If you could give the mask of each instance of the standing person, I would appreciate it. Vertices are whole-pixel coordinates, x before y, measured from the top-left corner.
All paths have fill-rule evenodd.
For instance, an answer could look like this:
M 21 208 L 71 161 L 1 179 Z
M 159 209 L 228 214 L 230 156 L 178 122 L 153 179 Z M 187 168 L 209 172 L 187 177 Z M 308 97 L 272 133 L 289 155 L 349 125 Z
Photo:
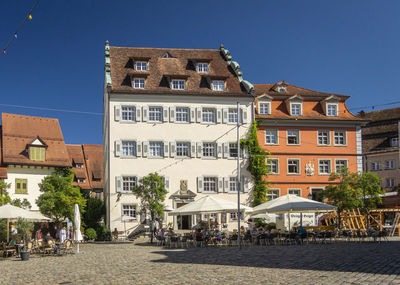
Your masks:
M 157 219 L 155 219 L 154 224 L 154 230 L 153 228 L 154 235 L 156 235 L 158 231 L 159 227 L 159 223 Z
M 67 236 L 66 228 L 64 226 L 60 231 L 60 243 L 62 243 L 66 240 Z
M 35 236 L 36 240 L 42 240 L 43 236 L 42 235 L 41 229 L 38 229 L 36 232 Z

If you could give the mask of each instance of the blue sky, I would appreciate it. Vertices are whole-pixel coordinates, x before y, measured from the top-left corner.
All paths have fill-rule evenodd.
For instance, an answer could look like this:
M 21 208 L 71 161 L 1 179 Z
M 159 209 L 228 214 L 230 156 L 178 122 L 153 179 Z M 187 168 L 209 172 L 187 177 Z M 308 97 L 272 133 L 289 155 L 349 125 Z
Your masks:
M 355 112 L 361 111 L 357 107 L 376 105 L 400 101 L 396 86 L 399 75 L 400 57 L 399 17 L 400 1 L 343 0 L 339 1 L 308 0 L 280 1 L 255 0 L 251 1 L 161 1 L 46 0 L 41 0 L 33 14 L 33 19 L 25 24 L 5 56 L 0 54 L 0 112 L 59 118 L 66 143 L 102 143 L 102 116 L 95 113 L 102 113 L 104 46 L 105 40 L 109 40 L 111 45 L 120 46 L 192 48 L 218 48 L 222 42 L 242 68 L 245 79 L 253 83 L 272 83 L 283 80 L 295 85 L 315 90 L 350 95 L 348 105 Z M 1 0 L 0 5 L 0 43 L 2 49 L 36 0 Z M 3 105 L 13 105 L 82 111 L 95 114 L 63 112 L 12 107 Z

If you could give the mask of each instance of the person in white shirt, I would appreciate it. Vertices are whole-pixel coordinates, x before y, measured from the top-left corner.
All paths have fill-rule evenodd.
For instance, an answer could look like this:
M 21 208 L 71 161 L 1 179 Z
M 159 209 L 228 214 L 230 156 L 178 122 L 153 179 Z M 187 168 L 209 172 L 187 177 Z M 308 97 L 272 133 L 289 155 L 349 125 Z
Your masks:
M 60 242 L 62 243 L 66 240 L 67 234 L 66 229 L 64 226 L 60 231 L 59 235 L 60 237 Z

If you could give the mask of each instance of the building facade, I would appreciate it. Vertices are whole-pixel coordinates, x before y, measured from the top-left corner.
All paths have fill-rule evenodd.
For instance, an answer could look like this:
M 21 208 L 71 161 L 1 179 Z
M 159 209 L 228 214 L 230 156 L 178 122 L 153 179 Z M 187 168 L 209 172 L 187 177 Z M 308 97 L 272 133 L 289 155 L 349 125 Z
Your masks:
M 174 209 L 207 195 L 215 195 L 226 200 L 237 201 L 236 170 L 237 146 L 236 142 L 237 102 L 239 102 L 241 116 L 240 137 L 245 138 L 252 120 L 253 100 L 253 87 L 248 81 L 243 80 L 239 65 L 233 61 L 228 50 L 221 46 L 220 50 L 110 47 L 106 42 L 105 61 L 104 115 L 103 123 L 104 145 L 104 179 L 106 210 L 106 221 L 109 228 L 121 230 L 130 229 L 145 219 L 146 215 L 140 212 L 138 199 L 129 190 L 142 177 L 155 172 L 163 177 L 168 192 L 164 206 Z M 164 221 L 173 223 L 175 228 L 187 229 L 206 217 L 185 216 L 174 218 L 166 216 Z M 241 169 L 243 176 L 242 203 L 246 204 L 251 186 L 246 169 L 246 161 L 242 160 Z M 234 221 L 236 213 L 225 215 L 212 215 L 218 222 L 228 224 Z M 130 218 L 123 222 L 125 215 Z
M 383 200 L 384 207 L 394 207 L 400 205 L 400 197 L 395 189 L 400 183 L 400 157 L 399 144 L 400 122 L 400 107 L 387 109 L 377 111 L 367 112 L 360 112 L 358 116 L 369 121 L 368 124 L 362 128 L 364 165 L 364 170 L 370 172 L 377 174 L 381 180 L 381 186 L 387 193 Z
M 307 198 L 318 199 L 318 193 L 332 182 L 328 181 L 331 172 L 339 172 L 341 167 L 346 167 L 352 172 L 362 171 L 362 154 L 361 127 L 363 120 L 353 115 L 346 107 L 346 101 L 350 96 L 337 95 L 314 91 L 295 86 L 282 81 L 275 84 L 254 84 L 257 96 L 256 105 L 256 118 L 259 122 L 258 137 L 259 143 L 269 155 L 268 164 L 270 171 L 267 180 L 271 183 L 268 193 L 268 197 L 273 199 L 286 194 L 294 194 Z

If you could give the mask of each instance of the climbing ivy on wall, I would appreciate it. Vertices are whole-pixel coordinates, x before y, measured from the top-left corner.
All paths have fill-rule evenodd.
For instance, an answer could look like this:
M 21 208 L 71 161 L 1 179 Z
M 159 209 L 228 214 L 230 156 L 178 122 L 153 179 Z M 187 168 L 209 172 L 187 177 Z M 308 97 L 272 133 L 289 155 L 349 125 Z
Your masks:
M 254 182 L 254 186 L 252 198 L 252 205 L 253 207 L 263 203 L 267 201 L 267 193 L 269 184 L 266 179 L 268 172 L 268 167 L 266 163 L 266 159 L 268 156 L 267 152 L 262 149 L 258 142 L 257 135 L 257 126 L 258 122 L 254 121 L 251 127 L 246 139 L 241 140 L 241 145 L 248 147 L 249 161 L 248 170 L 252 176 Z

